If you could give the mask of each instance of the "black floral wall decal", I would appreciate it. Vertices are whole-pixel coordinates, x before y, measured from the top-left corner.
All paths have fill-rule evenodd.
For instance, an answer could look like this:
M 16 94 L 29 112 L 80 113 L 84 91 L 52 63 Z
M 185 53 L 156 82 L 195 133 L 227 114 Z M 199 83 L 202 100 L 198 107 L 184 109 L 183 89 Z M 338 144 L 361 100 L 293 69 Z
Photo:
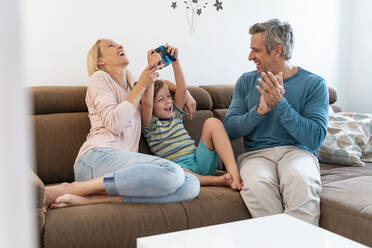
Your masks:
M 220 2 L 217 0 L 216 1 L 216 3 L 212 6 L 215 6 L 217 10 L 218 11 L 223 9 L 222 6 L 222 2 Z
M 208 2 L 210 1 L 204 0 L 183 0 L 184 5 L 185 3 L 186 13 L 186 17 L 189 27 L 190 34 L 191 33 L 195 31 L 195 29 L 197 20 L 197 16 L 199 16 L 203 13 L 202 9 L 206 9 L 208 6 Z M 216 10 L 219 11 L 223 9 L 222 5 L 222 1 L 216 0 L 213 6 L 216 7 Z M 171 6 L 174 10 L 178 7 L 177 5 L 177 1 L 175 2 L 171 2 Z

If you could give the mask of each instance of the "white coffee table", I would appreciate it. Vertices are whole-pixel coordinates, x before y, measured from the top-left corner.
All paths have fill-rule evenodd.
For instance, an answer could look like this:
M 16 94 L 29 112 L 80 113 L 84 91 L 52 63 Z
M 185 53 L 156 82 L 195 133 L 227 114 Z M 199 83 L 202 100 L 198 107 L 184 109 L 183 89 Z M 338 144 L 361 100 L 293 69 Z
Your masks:
M 137 239 L 137 248 L 206 248 L 276 248 L 280 247 L 291 248 L 350 248 L 367 247 L 336 234 L 330 232 L 307 223 L 285 214 L 280 214 L 271 216 L 216 225 L 163 234 L 140 238 Z

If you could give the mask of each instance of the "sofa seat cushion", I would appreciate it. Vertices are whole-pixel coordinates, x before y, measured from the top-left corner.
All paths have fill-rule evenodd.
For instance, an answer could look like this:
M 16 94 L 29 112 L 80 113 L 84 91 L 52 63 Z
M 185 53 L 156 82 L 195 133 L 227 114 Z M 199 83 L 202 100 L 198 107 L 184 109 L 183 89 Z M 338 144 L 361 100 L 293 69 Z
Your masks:
M 196 227 L 235 221 L 250 218 L 250 215 L 241 198 L 239 193 L 228 188 L 222 187 L 202 187 L 199 196 L 193 201 L 179 203 L 157 204 L 149 204 L 135 203 L 127 204 L 107 203 L 63 208 L 50 210 L 47 212 L 44 236 L 44 245 L 49 248 L 58 247 L 98 247 L 136 247 L 136 238 L 151 235 L 182 230 Z
M 372 203 L 372 163 L 366 163 L 366 167 L 349 167 L 333 165 L 328 165 L 322 166 L 322 178 L 323 186 L 321 194 L 321 212 L 320 225 L 324 228 L 341 235 L 352 239 L 365 245 L 372 246 L 372 236 L 367 234 L 372 232 Z
M 187 218 L 183 207 L 180 203 L 162 204 L 139 204 L 135 203 L 129 204 L 105 203 L 91 205 L 70 207 L 51 210 L 47 212 L 44 237 L 45 247 L 51 248 L 54 247 L 92 247 L 135 247 L 135 238 L 145 236 L 186 229 L 187 227 Z
M 241 197 L 239 192 L 227 187 L 203 186 L 200 195 L 192 201 L 186 202 L 183 203 L 188 220 L 188 227 L 193 228 L 224 223 L 252 218 L 244 202 Z
M 359 213 L 372 221 L 372 212 L 369 210 L 372 206 L 372 199 L 371 195 L 372 191 L 372 176 L 360 176 L 358 177 L 350 178 L 329 183 L 323 186 L 322 195 L 323 199 L 334 203 L 334 208 L 341 208 L 346 211 L 355 212 Z
M 361 176 L 372 176 L 372 163 L 368 163 L 363 167 L 353 167 L 342 165 L 332 164 L 320 163 L 322 182 L 323 186 L 328 184 L 332 182 L 338 181 Z

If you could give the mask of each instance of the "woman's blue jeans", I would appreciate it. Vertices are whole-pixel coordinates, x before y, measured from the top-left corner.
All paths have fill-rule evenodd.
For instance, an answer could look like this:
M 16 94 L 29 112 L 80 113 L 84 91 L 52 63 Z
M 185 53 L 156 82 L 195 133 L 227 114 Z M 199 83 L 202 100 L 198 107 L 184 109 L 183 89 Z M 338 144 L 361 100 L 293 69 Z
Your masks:
M 104 185 L 106 192 L 110 195 L 119 195 L 123 196 L 123 202 L 148 202 L 157 203 L 176 202 L 192 200 L 199 194 L 200 188 L 200 183 L 196 176 L 189 173 L 185 173 L 180 166 L 168 160 L 150 155 L 133 152 L 125 151 L 108 147 L 102 148 L 94 148 L 87 151 L 79 160 L 74 169 L 76 181 L 84 181 L 99 177 L 104 175 Z

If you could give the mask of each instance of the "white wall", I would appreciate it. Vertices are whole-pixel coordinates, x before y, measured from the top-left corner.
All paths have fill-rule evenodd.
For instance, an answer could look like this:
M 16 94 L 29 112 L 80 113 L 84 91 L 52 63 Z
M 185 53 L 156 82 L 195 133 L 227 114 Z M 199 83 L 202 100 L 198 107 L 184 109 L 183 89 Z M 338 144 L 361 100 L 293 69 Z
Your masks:
M 220 83 L 234 83 L 243 72 L 255 69 L 253 63 L 247 60 L 250 40 L 248 29 L 254 23 L 275 17 L 290 22 L 294 28 L 296 41 L 293 62 L 324 77 L 330 85 L 337 88 L 339 17 L 339 0 L 321 0 L 307 1 L 283 0 L 250 1 L 246 0 L 223 0 L 223 10 L 219 12 L 212 6 L 215 1 L 209 1 L 209 6 L 197 20 L 196 31 L 191 34 L 188 30 L 183 1 L 178 0 L 176 11 L 170 8 L 171 0 L 153 1 L 139 0 L 135 1 L 93 0 L 88 1 L 76 0 L 23 0 L 23 19 L 26 72 L 26 78 L 30 85 L 47 85 L 86 84 L 88 80 L 85 65 L 87 51 L 98 38 L 107 37 L 123 43 L 131 62 L 129 69 L 138 75 L 145 66 L 147 50 L 167 42 L 179 47 L 183 66 L 189 85 Z M 173 78 L 169 67 L 160 72 L 163 78 Z
M 24 94 L 23 68 L 21 60 L 19 21 L 19 0 L 4 0 L 1 2 L 0 15 L 0 44 L 1 48 L 0 69 L 0 183 L 1 192 L 0 215 L 0 247 L 22 247 L 29 248 L 36 247 L 35 239 L 36 235 L 34 219 L 36 210 L 31 202 L 34 194 L 31 189 L 30 181 L 29 169 L 33 164 L 30 154 L 29 119 L 26 115 L 26 98 Z
M 129 69 L 137 76 L 146 64 L 146 51 L 168 42 L 178 47 L 187 79 L 189 85 L 234 83 L 241 73 L 255 69 L 253 63 L 247 60 L 250 40 L 248 29 L 254 23 L 276 17 L 291 23 L 295 32 L 295 48 L 292 62 L 325 78 L 330 86 L 335 88 L 339 94 L 338 103 L 345 111 L 370 112 L 372 87 L 369 72 L 371 65 L 372 45 L 372 15 L 368 12 L 372 7 L 372 0 L 319 0 L 307 1 L 285 0 L 265 0 L 261 1 L 243 0 L 223 0 L 223 10 L 218 12 L 213 6 L 214 1 L 209 0 L 209 7 L 203 10 L 203 14 L 197 17 L 197 25 L 194 33 L 189 33 L 183 1 L 177 0 L 178 7 L 174 10 L 170 7 L 172 0 L 163 0 L 159 1 L 141 0 L 134 1 L 96 0 L 85 1 L 81 0 L 22 0 L 22 11 L 23 45 L 25 52 L 22 57 L 26 67 L 25 77 L 29 85 L 76 85 L 87 84 L 88 80 L 85 65 L 87 51 L 98 38 L 111 38 L 123 44 L 128 54 L 131 63 Z M 174 79 L 170 68 L 166 68 L 160 72 L 163 78 Z
M 340 51 L 344 59 L 342 60 L 344 64 L 340 72 L 340 99 L 344 99 L 343 106 L 343 111 L 364 112 L 372 113 L 372 78 L 371 74 L 372 62 L 372 17 L 371 13 L 372 5 L 372 0 L 345 0 L 343 10 L 349 15 L 344 27 L 345 33 L 341 41 L 346 50 Z

